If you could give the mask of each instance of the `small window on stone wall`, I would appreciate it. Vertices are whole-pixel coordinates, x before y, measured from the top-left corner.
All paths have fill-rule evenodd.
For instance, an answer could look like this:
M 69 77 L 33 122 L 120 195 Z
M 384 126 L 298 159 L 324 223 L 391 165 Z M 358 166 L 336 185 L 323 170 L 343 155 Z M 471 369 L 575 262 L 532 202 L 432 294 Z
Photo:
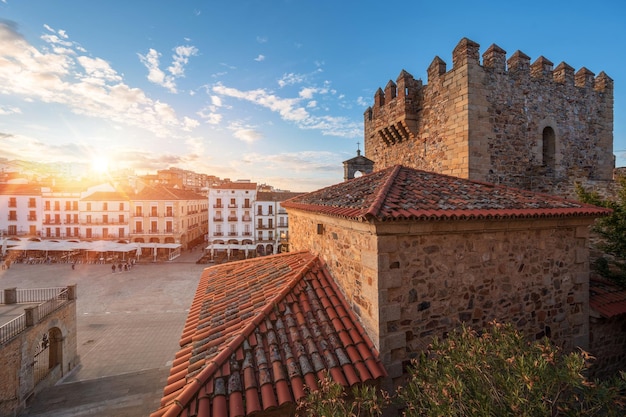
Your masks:
M 542 148 L 543 166 L 553 171 L 555 164 L 555 134 L 554 130 L 550 127 L 544 127 L 542 135 Z

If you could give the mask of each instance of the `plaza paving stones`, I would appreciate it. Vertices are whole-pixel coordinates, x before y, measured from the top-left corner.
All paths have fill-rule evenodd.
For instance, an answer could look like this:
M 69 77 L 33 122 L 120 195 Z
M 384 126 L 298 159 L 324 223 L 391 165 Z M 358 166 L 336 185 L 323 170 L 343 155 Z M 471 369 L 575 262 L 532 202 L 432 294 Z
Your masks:
M 194 263 L 202 255 L 201 251 L 186 252 L 173 262 L 138 264 L 130 271 L 112 273 L 110 265 L 80 264 L 73 271 L 70 264 L 35 265 L 15 264 L 8 270 L 0 270 L 0 290 L 13 287 L 24 288 L 54 287 L 77 284 L 77 333 L 80 364 L 54 386 L 38 394 L 30 401 L 19 417 L 80 417 L 84 416 L 125 417 L 146 416 L 157 409 L 190 305 L 203 269 L 207 266 Z

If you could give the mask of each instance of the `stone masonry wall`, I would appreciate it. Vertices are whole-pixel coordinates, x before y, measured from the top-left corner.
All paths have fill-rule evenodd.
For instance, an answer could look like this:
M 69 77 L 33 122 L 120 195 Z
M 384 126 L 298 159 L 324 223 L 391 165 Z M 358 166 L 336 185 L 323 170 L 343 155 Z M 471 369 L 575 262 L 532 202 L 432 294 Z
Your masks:
M 6 344 L 0 347 L 0 368 L 2 375 L 0 379 L 0 417 L 13 416 L 25 406 L 26 399 L 31 395 L 39 391 L 44 387 L 53 385 L 62 376 L 66 374 L 77 365 L 76 301 L 69 303 L 57 310 L 40 322 L 28 328 Z M 34 386 L 33 363 L 36 344 L 40 342 L 43 334 L 56 327 L 60 330 L 63 338 L 62 347 L 62 363 L 55 368 L 48 377 L 39 383 L 37 387 Z
M 325 261 L 332 276 L 336 281 L 375 345 L 379 347 L 378 271 L 377 240 L 373 225 L 303 212 L 293 209 L 289 209 L 290 245 L 290 251 L 307 250 L 318 255 Z M 317 233 L 319 223 L 321 234 Z
M 514 323 L 520 331 L 532 338 L 547 336 L 566 349 L 571 349 L 576 346 L 588 347 L 589 328 L 588 281 L 589 272 L 587 243 L 589 222 L 585 220 L 506 221 L 446 222 L 425 224 L 384 226 L 379 227 L 380 297 L 381 321 L 380 338 L 384 361 L 392 377 L 400 377 L 404 364 L 419 352 L 426 348 L 434 336 L 442 337 L 462 322 L 481 328 L 493 320 Z M 401 233 L 402 226 L 408 229 L 405 233 Z
M 590 219 L 558 219 L 427 222 L 393 222 L 372 224 L 289 210 L 292 250 L 310 250 L 323 258 L 379 351 L 391 378 L 401 378 L 408 361 L 426 348 L 434 336 L 441 337 L 464 322 L 480 328 L 493 320 L 514 323 L 518 329 L 531 338 L 548 336 L 567 350 L 579 346 L 588 349 L 589 335 L 589 271 L 587 242 Z M 317 234 L 317 224 L 322 224 L 321 234 Z
M 614 164 L 613 147 L 613 80 L 602 72 L 597 76 L 584 67 L 576 71 L 563 61 L 555 69 L 548 59 L 540 56 L 532 65 L 528 56 L 517 50 L 507 61 L 505 51 L 494 44 L 484 52 L 481 65 L 478 44 L 463 38 L 453 51 L 453 68 L 447 72 L 445 62 L 436 56 L 428 69 L 428 83 L 424 85 L 404 70 L 394 84 L 390 81 L 383 92 L 380 88 L 374 98 L 374 105 L 366 110 L 364 117 L 365 155 L 375 162 L 375 171 L 397 164 L 441 173 L 570 197 L 574 181 L 591 181 L 595 187 L 603 187 L 612 180 Z M 551 156 L 544 156 L 544 127 L 554 131 L 554 148 Z

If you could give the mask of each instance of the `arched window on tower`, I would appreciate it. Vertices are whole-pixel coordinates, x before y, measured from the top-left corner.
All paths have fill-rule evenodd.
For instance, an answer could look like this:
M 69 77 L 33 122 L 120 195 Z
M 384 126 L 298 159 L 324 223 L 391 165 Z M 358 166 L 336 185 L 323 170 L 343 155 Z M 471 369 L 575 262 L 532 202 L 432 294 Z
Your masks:
M 542 138 L 542 148 L 543 166 L 553 171 L 555 167 L 555 133 L 553 129 L 548 126 L 543 129 Z

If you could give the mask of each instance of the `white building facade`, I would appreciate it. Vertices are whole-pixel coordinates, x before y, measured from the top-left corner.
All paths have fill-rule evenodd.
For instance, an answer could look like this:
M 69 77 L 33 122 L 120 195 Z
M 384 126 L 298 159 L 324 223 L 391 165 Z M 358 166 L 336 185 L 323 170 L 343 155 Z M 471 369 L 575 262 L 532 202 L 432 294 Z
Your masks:
M 40 187 L 36 187 L 28 184 L 0 184 L 0 231 L 2 235 L 7 236 L 27 237 L 28 236 L 39 236 L 41 232 L 42 200 Z
M 208 196 L 209 202 L 209 229 L 207 238 L 208 244 L 252 245 L 254 241 L 254 202 L 256 198 L 256 184 L 246 180 L 240 180 L 235 182 L 230 182 L 210 187 Z

